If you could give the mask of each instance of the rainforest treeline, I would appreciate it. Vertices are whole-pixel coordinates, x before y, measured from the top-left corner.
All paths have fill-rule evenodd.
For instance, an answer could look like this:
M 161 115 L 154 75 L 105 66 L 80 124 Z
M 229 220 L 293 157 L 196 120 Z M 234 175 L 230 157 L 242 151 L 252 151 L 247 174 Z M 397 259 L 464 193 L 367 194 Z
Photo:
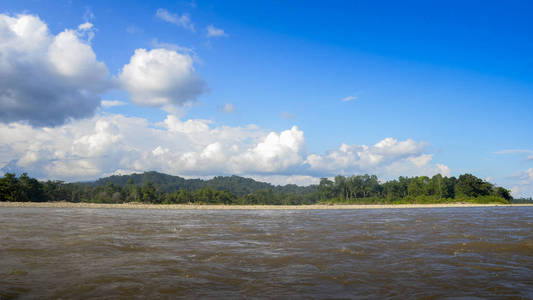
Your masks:
M 61 201 L 76 202 L 113 203 L 135 202 L 165 204 L 256 204 L 289 205 L 325 203 L 359 203 L 364 204 L 387 203 L 437 203 L 460 202 L 489 203 L 510 203 L 513 199 L 507 189 L 492 184 L 470 174 L 465 174 L 458 177 L 444 177 L 439 174 L 432 177 L 421 176 L 415 177 L 400 177 L 396 180 L 380 182 L 376 175 L 336 176 L 333 180 L 322 178 L 319 184 L 305 187 L 294 185 L 277 186 L 237 176 L 215 177 L 209 180 L 193 179 L 186 179 L 156 172 L 147 172 L 140 174 L 111 176 L 93 182 L 67 183 L 60 181 L 39 181 L 24 174 L 19 177 L 7 172 L 0 180 L 0 201 L 33 202 Z

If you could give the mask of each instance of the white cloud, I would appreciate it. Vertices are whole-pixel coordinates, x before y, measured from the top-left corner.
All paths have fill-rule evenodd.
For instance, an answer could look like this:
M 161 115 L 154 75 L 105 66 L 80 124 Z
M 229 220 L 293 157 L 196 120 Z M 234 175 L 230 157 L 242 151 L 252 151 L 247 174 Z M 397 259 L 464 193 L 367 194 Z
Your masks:
M 408 139 L 404 141 L 399 141 L 393 138 L 386 138 L 372 146 L 362 145 L 352 145 L 342 144 L 338 150 L 329 151 L 322 155 L 312 154 L 307 156 L 306 164 L 309 164 L 311 170 L 315 171 L 322 176 L 327 175 L 331 176 L 339 173 L 348 175 L 353 174 L 368 173 L 375 174 L 386 177 L 392 177 L 402 175 L 433 175 L 437 173 L 444 173 L 449 175 L 449 170 L 447 166 L 441 164 L 433 165 L 430 163 L 432 159 L 432 154 L 424 153 L 425 147 L 425 143 Z
M 87 41 L 90 43 L 92 41 L 95 36 L 96 29 L 92 23 L 88 22 L 81 24 L 78 27 L 77 33 L 78 37 L 83 38 L 86 36 Z
M 526 173 L 527 179 L 529 182 L 533 182 L 533 168 L 530 168 L 526 170 Z
M 270 183 L 274 185 L 282 185 L 293 184 L 301 186 L 307 186 L 313 184 L 317 184 L 320 182 L 320 178 L 318 177 L 303 175 L 270 175 L 260 176 L 254 175 L 250 177 L 258 181 Z
M 357 97 L 355 96 L 349 96 L 342 98 L 341 101 L 344 102 L 352 101 L 357 99 Z
M 191 21 L 190 17 L 188 14 L 184 14 L 180 15 L 171 13 L 165 9 L 160 8 L 156 12 L 156 16 L 160 19 L 178 26 L 189 30 L 193 32 L 195 31 L 195 29 L 194 25 Z
M 93 24 L 89 22 L 85 22 L 87 23 L 80 24 L 78 27 L 79 30 L 89 30 L 93 28 Z
M 237 164 L 239 155 L 248 152 L 253 153 L 256 146 L 266 135 L 255 126 L 241 127 L 231 127 L 223 126 L 211 128 L 208 120 L 192 120 L 182 121 L 171 115 L 160 124 L 151 124 L 144 118 L 125 117 L 121 115 L 99 115 L 92 118 L 72 122 L 56 128 L 35 128 L 19 123 L 0 125 L 0 138 L 6 146 L 0 153 L 0 161 L 13 164 L 41 178 L 49 178 L 69 180 L 84 180 L 97 178 L 103 174 L 111 174 L 118 170 L 136 171 L 157 170 L 174 174 L 203 176 L 238 173 L 239 168 L 261 171 L 254 167 Z
M 401 156 L 408 155 L 421 152 L 425 146 L 425 143 L 421 142 L 419 143 L 411 139 L 408 139 L 404 141 L 399 141 L 393 138 L 388 137 L 384 139 L 373 146 L 373 151 L 378 154 L 387 155 L 393 156 L 393 157 L 397 156 Z
M 505 149 L 494 153 L 497 154 L 524 154 L 522 153 L 528 154 L 533 153 L 533 150 L 521 149 Z
M 194 119 L 188 120 L 184 122 L 179 119 L 173 115 L 169 115 L 163 122 L 163 125 L 171 132 L 179 132 L 187 134 L 197 134 L 202 132 L 206 132 L 209 130 L 209 126 L 212 122 L 210 120 Z
M 507 178 L 512 186 L 511 190 L 513 197 L 531 197 L 533 194 L 533 167 L 528 169 L 517 173 Z M 527 161 L 533 160 L 533 150 L 525 149 L 505 149 L 494 153 L 497 154 L 511 154 L 517 155 L 523 159 Z
M 183 120 L 169 114 L 163 122 L 152 124 L 145 119 L 104 113 L 90 119 L 76 120 L 55 128 L 36 128 L 20 123 L 0 124 L 0 138 L 3 142 L 0 152 L 0 169 L 7 172 L 11 168 L 20 169 L 40 178 L 68 180 L 88 180 L 111 174 L 139 172 L 154 170 L 187 177 L 204 177 L 235 174 L 264 180 L 277 184 L 293 183 L 297 184 L 316 183 L 320 177 L 327 177 L 341 173 L 348 175 L 366 173 L 387 177 L 402 175 L 431 175 L 437 173 L 449 173 L 447 166 L 431 163 L 432 154 L 424 153 L 424 143 L 411 140 L 399 141 L 388 138 L 372 146 L 343 144 L 339 149 L 320 154 L 306 154 L 304 132 L 295 126 L 280 132 L 266 132 L 254 125 L 243 127 L 217 126 L 210 120 L 195 119 Z
M 87 40 L 91 39 L 94 33 L 94 27 L 89 23 L 81 24 L 79 30 L 72 30 L 68 29 L 54 36 L 50 33 L 46 24 L 36 16 L 28 15 L 18 15 L 13 17 L 0 13 L 0 121 L 4 122 L 25 121 L 34 126 L 55 126 L 63 123 L 70 119 L 84 118 L 93 115 L 100 102 L 99 94 L 108 87 L 108 71 L 104 63 L 97 60 L 92 48 L 87 41 L 80 40 L 87 34 Z
M 234 105 L 230 103 L 228 103 L 224 105 L 221 109 L 222 112 L 225 113 L 233 113 L 236 109 Z
M 121 106 L 126 105 L 126 102 L 121 101 L 117 100 L 102 100 L 101 103 L 102 107 L 110 107 Z
M 243 154 L 234 157 L 232 162 L 239 173 L 271 173 L 288 171 L 293 167 L 300 165 L 303 161 L 303 154 L 304 138 L 303 131 L 299 130 L 295 125 L 289 130 L 282 131 L 281 133 L 271 132 L 261 141 L 254 147 L 246 150 Z
M 178 52 L 191 54 L 194 61 L 200 60 L 199 59 L 192 48 L 185 47 L 170 43 L 160 42 L 157 38 L 153 38 L 155 39 L 152 39 L 151 44 L 154 48 L 161 48 Z
M 207 31 L 206 35 L 208 38 L 213 37 L 226 37 L 229 35 L 223 31 L 225 30 L 223 30 L 219 28 L 217 28 L 212 25 L 210 25 L 206 27 L 206 31 Z
M 529 168 L 519 174 L 518 174 L 517 178 L 519 181 L 514 183 L 516 184 L 511 188 L 511 190 L 513 197 L 532 197 L 533 193 L 533 168 Z
M 187 102 L 194 101 L 200 95 L 206 91 L 206 86 L 204 82 L 195 72 L 193 58 L 187 54 L 183 54 L 173 50 L 163 49 L 156 49 L 149 51 L 142 49 L 137 49 L 131 58 L 129 64 L 125 65 L 119 77 L 119 80 L 125 90 L 130 93 L 132 101 L 140 105 L 159 107 L 169 110 L 173 107 L 177 107 L 181 106 Z
M 507 149 L 496 152 L 494 153 L 497 154 L 516 154 L 525 155 L 525 159 L 528 160 L 533 160 L 533 150 L 523 149 Z
M 448 166 L 447 166 L 443 164 L 436 164 L 437 170 L 438 170 L 438 174 L 440 174 L 447 177 L 451 176 L 451 172 Z
M 418 156 L 408 157 L 408 160 L 412 163 L 418 167 L 422 167 L 427 165 L 430 160 L 431 162 L 431 160 L 433 156 L 432 154 L 422 154 Z

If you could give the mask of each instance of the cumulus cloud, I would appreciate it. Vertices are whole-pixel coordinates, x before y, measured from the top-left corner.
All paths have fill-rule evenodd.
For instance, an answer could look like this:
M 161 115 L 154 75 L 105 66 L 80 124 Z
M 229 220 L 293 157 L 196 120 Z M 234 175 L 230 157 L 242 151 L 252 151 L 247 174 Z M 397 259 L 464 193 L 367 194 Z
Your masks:
M 252 151 L 265 134 L 257 126 L 237 127 L 229 127 L 223 126 L 212 128 L 209 120 L 191 120 L 183 121 L 170 114 L 163 123 L 153 124 L 144 119 L 111 114 L 109 115 L 98 115 L 90 119 L 77 120 L 55 128 L 36 128 L 20 123 L 0 125 L 0 138 L 3 142 L 4 148 L 0 153 L 0 162 L 29 172 L 34 176 L 67 180 L 84 180 L 96 178 L 105 174 L 111 174 L 119 170 L 123 172 L 158 170 L 174 174 L 202 176 L 237 173 L 233 162 L 238 160 L 236 155 L 248 150 Z
M 94 26 L 90 23 L 84 23 L 76 30 L 67 29 L 56 35 L 51 34 L 46 24 L 36 16 L 26 15 L 9 16 L 4 14 L 0 14 L 0 121 L 5 122 L 23 121 L 35 126 L 56 126 L 64 123 L 68 120 L 88 117 L 93 115 L 100 102 L 99 94 L 108 86 L 108 71 L 104 63 L 98 61 L 89 43 L 94 36 Z
M 306 154 L 304 132 L 296 126 L 277 132 L 267 132 L 253 125 L 243 127 L 217 126 L 211 120 L 195 119 L 183 120 L 171 114 L 161 123 L 151 123 L 144 118 L 128 117 L 116 114 L 104 114 L 88 119 L 76 120 L 55 128 L 36 128 L 22 123 L 0 124 L 0 138 L 3 142 L 0 148 L 0 167 L 3 171 L 22 170 L 40 178 L 47 178 L 67 180 L 88 180 L 111 174 L 138 172 L 153 170 L 189 177 L 204 177 L 235 174 L 264 180 L 277 184 L 294 183 L 299 184 L 316 183 L 320 177 L 329 177 L 338 173 L 351 174 L 371 173 L 383 176 L 410 174 L 414 175 L 449 172 L 446 166 L 431 164 L 431 154 L 425 153 L 423 143 L 411 140 L 399 141 L 392 139 L 385 139 L 372 146 L 358 145 L 343 145 L 338 149 L 321 154 Z
M 304 138 L 303 131 L 299 130 L 295 125 L 289 130 L 282 131 L 281 133 L 271 132 L 260 142 L 254 147 L 246 151 L 242 154 L 233 158 L 236 169 L 239 173 L 269 172 L 283 172 L 289 170 L 292 166 L 297 166 L 303 162 L 303 152 Z
M 225 33 L 223 29 L 217 28 L 212 25 L 210 25 L 206 27 L 206 31 L 207 31 L 206 35 L 208 38 L 213 37 L 227 37 L 228 35 L 229 34 Z
M 175 107 L 181 106 L 187 102 L 193 101 L 200 95 L 206 91 L 206 84 L 196 73 L 194 67 L 194 60 L 190 55 L 167 49 L 156 49 L 148 51 L 145 49 L 137 49 L 127 65 L 124 66 L 118 78 L 123 88 L 130 93 L 131 100 L 137 104 L 146 106 L 161 107 L 169 110 Z
M 449 170 L 447 166 L 441 164 L 435 165 L 431 164 L 432 154 L 424 153 L 425 149 L 425 143 L 408 139 L 404 141 L 399 141 L 393 138 L 386 138 L 371 146 L 363 145 L 351 145 L 343 144 L 336 150 L 329 151 L 322 155 L 314 154 L 307 156 L 306 162 L 312 171 L 316 171 L 317 173 L 332 176 L 338 173 L 345 174 L 350 174 L 371 173 L 386 177 L 390 177 L 402 175 L 432 175 L 438 173 L 445 175 L 449 175 Z
M 160 8 L 156 12 L 156 17 L 167 22 L 174 24 L 178 26 L 189 30 L 193 32 L 195 31 L 195 29 L 194 25 L 191 21 L 190 16 L 187 14 L 178 15 L 170 12 L 165 9 Z

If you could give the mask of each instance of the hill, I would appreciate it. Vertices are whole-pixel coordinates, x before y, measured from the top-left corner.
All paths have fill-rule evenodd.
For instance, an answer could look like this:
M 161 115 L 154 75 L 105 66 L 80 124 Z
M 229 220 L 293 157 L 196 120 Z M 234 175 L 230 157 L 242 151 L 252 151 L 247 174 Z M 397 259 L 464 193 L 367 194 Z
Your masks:
M 313 185 L 304 187 L 291 184 L 283 186 L 275 186 L 269 183 L 261 182 L 248 178 L 237 176 L 217 176 L 211 179 L 206 180 L 198 179 L 187 179 L 177 176 L 170 175 L 153 171 L 149 171 L 141 174 L 121 175 L 114 175 L 109 177 L 101 178 L 95 181 L 85 184 L 93 186 L 104 186 L 110 183 L 117 186 L 123 187 L 129 184 L 138 185 L 143 185 L 150 183 L 157 187 L 162 192 L 170 193 L 182 189 L 196 191 L 205 188 L 211 188 L 221 191 L 227 191 L 237 196 L 244 196 L 260 190 L 272 190 L 273 192 L 297 194 L 301 194 L 312 193 L 316 191 L 317 186 Z

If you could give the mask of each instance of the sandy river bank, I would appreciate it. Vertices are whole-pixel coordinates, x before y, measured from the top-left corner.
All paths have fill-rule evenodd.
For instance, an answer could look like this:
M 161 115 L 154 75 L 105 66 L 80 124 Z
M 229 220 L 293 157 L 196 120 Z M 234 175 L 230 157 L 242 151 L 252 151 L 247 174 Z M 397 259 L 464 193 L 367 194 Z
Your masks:
M 236 210 L 243 209 L 248 210 L 252 209 L 273 210 L 306 210 L 315 209 L 319 210 L 332 209 L 378 209 L 401 208 L 435 208 L 458 207 L 506 207 L 529 206 L 533 207 L 533 204 L 483 204 L 461 203 L 433 204 L 400 204 L 388 205 L 384 204 L 368 205 L 348 204 L 326 205 L 317 204 L 311 205 L 207 205 L 185 204 L 171 204 L 167 205 L 163 204 L 124 203 L 118 204 L 81 203 L 60 202 L 0 202 L 0 207 L 39 207 L 62 208 L 117 208 L 140 209 L 186 210 L 208 210 L 212 209 L 223 210 Z

